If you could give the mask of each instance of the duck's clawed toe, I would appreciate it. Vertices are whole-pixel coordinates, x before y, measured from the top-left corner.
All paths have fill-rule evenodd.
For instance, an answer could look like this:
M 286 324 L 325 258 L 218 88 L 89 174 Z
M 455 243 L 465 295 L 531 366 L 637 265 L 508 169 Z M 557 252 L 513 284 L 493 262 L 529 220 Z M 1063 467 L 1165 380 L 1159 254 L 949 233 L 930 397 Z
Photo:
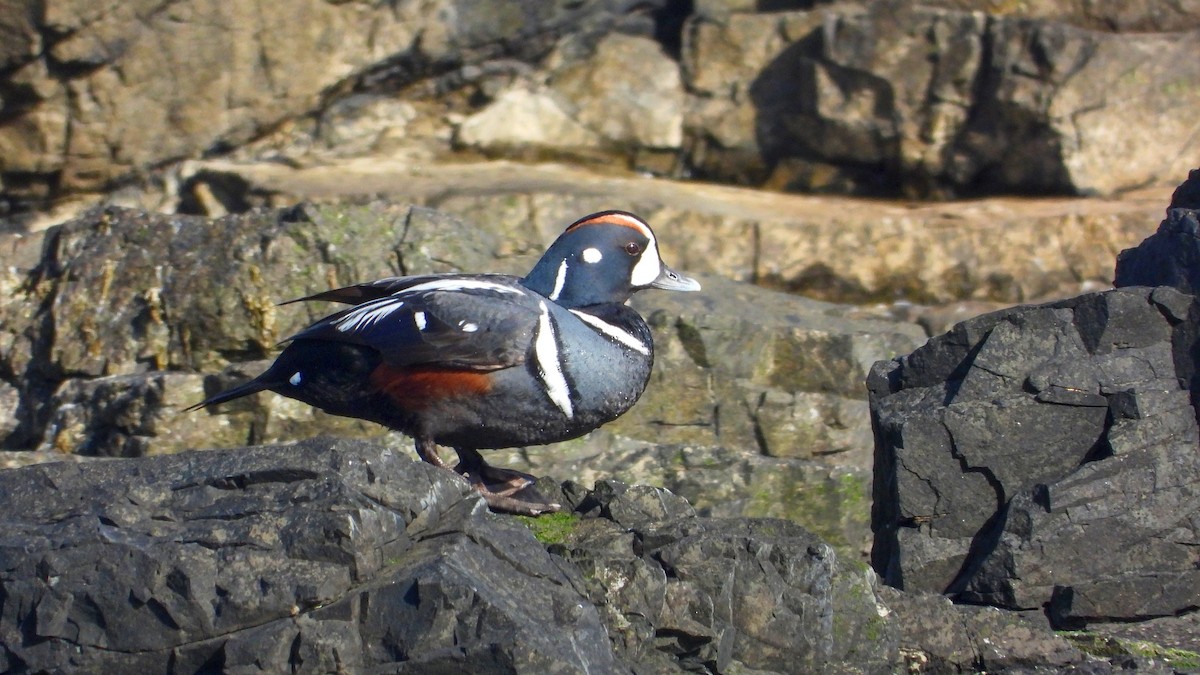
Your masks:
M 562 507 L 558 503 L 550 501 L 540 494 L 535 487 L 536 478 L 523 472 L 491 466 L 475 450 L 459 450 L 460 463 L 454 469 L 469 482 L 484 498 L 493 511 L 533 516 L 557 511 Z

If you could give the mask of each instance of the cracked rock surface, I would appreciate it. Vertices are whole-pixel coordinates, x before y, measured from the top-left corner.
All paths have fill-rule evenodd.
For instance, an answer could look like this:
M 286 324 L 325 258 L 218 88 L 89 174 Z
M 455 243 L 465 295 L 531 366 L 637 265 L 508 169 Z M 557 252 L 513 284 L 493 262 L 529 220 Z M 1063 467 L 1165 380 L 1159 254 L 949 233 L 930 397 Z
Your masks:
M 1185 613 L 1200 605 L 1200 572 L 1195 563 L 1200 536 L 1200 460 L 1194 395 L 1200 309 L 1194 297 L 1168 287 L 1128 287 L 1039 306 L 1021 306 L 968 320 L 904 358 L 875 364 L 869 379 L 876 443 L 873 563 L 889 584 L 908 590 L 944 592 L 962 600 L 1021 610 L 1044 610 L 1057 628 L 1078 627 L 1090 622 L 1139 620 Z
M 683 499 L 661 489 L 606 482 L 589 492 L 567 483 L 564 498 L 578 514 L 554 516 L 565 532 L 547 549 L 517 517 L 492 515 L 464 481 L 365 441 L 317 440 L 302 443 L 96 462 L 44 464 L 0 473 L 0 507 L 8 516 L 0 526 L 0 670 L 101 672 L 330 671 L 580 673 L 718 671 L 747 666 L 762 672 L 792 672 L 796 662 L 821 667 L 883 669 L 896 658 L 893 622 L 875 596 L 875 576 L 859 564 L 844 565 L 826 543 L 794 523 L 770 519 L 700 519 Z M 544 520 L 531 523 L 545 541 Z

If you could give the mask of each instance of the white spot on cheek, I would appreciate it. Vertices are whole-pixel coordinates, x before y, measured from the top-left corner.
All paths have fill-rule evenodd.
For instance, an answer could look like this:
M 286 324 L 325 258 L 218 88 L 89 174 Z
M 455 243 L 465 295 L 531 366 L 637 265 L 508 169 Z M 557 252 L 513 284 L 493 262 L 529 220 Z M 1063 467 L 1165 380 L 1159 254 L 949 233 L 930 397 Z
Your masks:
M 597 248 L 591 247 L 582 251 L 582 259 L 587 263 L 595 264 L 601 261 L 603 257 L 602 253 Z
M 463 321 L 465 322 L 460 322 L 460 327 L 463 332 L 476 332 L 479 327 L 476 323 L 468 322 Z
M 421 311 L 417 311 L 413 315 L 415 323 L 419 331 L 420 330 L 424 330 L 426 328 L 427 324 L 425 312 Z
M 302 381 L 302 374 L 300 371 L 296 371 L 289 379 L 288 382 L 293 386 L 299 386 Z

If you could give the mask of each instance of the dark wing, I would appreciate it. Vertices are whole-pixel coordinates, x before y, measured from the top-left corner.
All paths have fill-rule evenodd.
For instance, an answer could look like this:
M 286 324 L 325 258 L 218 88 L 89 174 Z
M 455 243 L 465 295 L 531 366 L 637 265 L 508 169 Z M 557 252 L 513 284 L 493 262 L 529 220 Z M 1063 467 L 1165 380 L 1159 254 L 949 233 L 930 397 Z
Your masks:
M 456 279 L 495 280 L 516 280 L 512 277 L 500 275 L 431 274 L 415 276 L 389 277 L 369 282 L 334 289 L 299 298 L 288 300 L 278 304 L 283 305 L 307 301 L 329 301 L 355 305 L 388 296 L 411 287 L 442 280 Z
M 403 287 L 386 295 L 371 298 L 320 320 L 295 335 L 291 339 L 313 339 L 361 344 L 378 350 L 386 363 L 396 366 L 426 365 L 481 370 L 494 370 L 523 363 L 539 319 L 538 296 L 516 285 L 501 282 L 499 277 L 436 276 L 432 277 L 403 278 Z M 315 299 L 327 299 L 318 294 Z

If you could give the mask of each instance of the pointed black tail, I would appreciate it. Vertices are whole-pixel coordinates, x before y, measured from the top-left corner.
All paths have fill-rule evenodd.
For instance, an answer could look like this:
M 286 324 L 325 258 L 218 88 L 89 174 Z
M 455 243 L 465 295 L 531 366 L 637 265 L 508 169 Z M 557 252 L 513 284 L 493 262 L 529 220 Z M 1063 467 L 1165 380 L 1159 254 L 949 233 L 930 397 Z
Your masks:
M 271 383 L 266 381 L 261 376 L 243 384 L 219 393 L 205 400 L 183 409 L 188 412 L 215 405 L 270 389 Z

